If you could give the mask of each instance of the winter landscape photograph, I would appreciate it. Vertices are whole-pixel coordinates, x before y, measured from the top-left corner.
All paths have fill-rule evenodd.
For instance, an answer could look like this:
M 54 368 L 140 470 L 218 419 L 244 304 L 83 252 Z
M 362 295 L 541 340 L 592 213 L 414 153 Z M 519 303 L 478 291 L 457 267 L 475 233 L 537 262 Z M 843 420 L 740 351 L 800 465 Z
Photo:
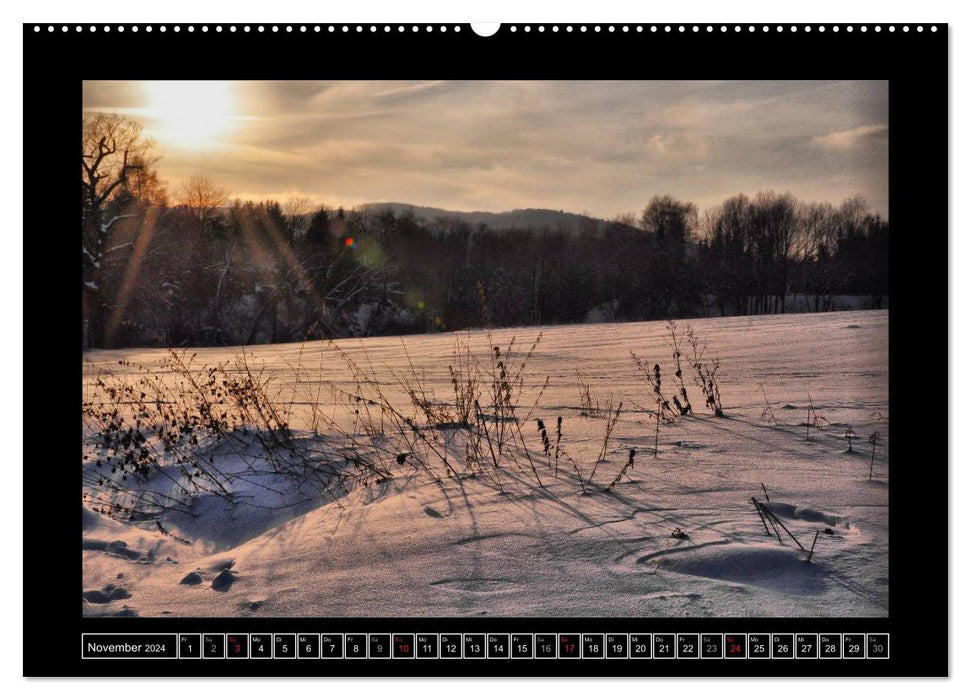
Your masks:
M 887 617 L 889 608 L 889 122 L 888 81 L 426 81 L 85 81 L 82 89 L 81 148 L 82 616 L 96 617 Z

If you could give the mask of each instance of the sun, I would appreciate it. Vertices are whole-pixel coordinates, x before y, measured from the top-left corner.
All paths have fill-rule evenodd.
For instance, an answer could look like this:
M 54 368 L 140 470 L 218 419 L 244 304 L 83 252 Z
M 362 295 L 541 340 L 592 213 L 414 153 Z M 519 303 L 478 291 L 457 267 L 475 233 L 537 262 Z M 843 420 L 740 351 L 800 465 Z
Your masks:
M 148 98 L 148 110 L 153 126 L 152 130 L 159 141 L 172 146 L 193 150 L 207 150 L 217 147 L 221 138 L 226 136 L 232 130 L 235 105 L 235 97 L 231 84 L 224 81 L 155 81 L 146 83 Z

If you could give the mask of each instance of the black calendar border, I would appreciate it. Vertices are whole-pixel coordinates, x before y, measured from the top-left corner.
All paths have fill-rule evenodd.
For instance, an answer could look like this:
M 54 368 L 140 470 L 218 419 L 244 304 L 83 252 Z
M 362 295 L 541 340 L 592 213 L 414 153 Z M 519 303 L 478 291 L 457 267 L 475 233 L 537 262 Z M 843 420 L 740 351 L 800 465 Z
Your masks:
M 24 495 L 24 674 L 30 676 L 484 676 L 942 676 L 949 672 L 948 502 L 944 499 L 950 464 L 946 435 L 927 445 L 918 424 L 902 412 L 932 410 L 911 373 L 918 370 L 937 377 L 947 364 L 949 75 L 947 24 L 912 26 L 868 25 L 868 32 L 837 25 L 783 25 L 783 30 L 715 25 L 660 25 L 598 26 L 543 26 L 479 38 L 467 26 L 399 31 L 369 24 L 299 30 L 300 25 L 264 24 L 265 30 L 191 25 L 117 30 L 55 26 L 24 24 L 24 262 L 24 355 L 25 417 L 44 416 L 41 426 L 25 420 Z M 273 618 L 81 618 L 78 596 L 81 533 L 77 510 L 79 482 L 51 479 L 39 491 L 30 488 L 51 469 L 76 463 L 80 432 L 80 253 L 72 242 L 78 219 L 76 207 L 51 203 L 77 201 L 75 150 L 79 141 L 82 79 L 174 79 L 888 79 L 890 87 L 890 197 L 893 228 L 921 238 L 921 247 L 891 245 L 890 403 L 897 408 L 891 462 L 895 469 L 890 490 L 890 613 L 888 618 L 423 618 Z M 890 661 L 622 660 L 491 660 L 167 661 L 82 661 L 77 651 L 81 632 L 137 632 L 718 632 L 888 632 L 894 652 Z M 64 299 L 58 319 L 31 316 L 37 295 Z M 932 342 L 932 358 L 912 356 L 904 343 L 916 333 Z M 35 581 L 54 562 L 63 562 L 62 574 Z M 106 56 L 126 56 L 118 68 L 105 68 Z M 915 502 L 925 515 L 917 522 L 908 515 Z M 64 537 L 64 527 L 74 527 L 75 538 Z M 208 51 L 220 60 L 198 61 Z

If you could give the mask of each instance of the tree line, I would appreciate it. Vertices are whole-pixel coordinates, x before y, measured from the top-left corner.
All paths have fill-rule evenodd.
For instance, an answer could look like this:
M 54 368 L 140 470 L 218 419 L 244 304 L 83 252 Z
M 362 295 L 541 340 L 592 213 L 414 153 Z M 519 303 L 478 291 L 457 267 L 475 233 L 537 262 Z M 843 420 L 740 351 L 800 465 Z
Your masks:
M 286 202 L 227 201 L 227 192 L 205 177 L 192 177 L 170 194 L 156 175 L 157 155 L 137 124 L 119 116 L 98 114 L 84 118 L 82 154 L 82 284 L 84 333 L 90 346 L 244 344 L 365 335 L 414 333 L 491 326 L 642 320 L 717 314 L 783 313 L 832 310 L 842 294 L 862 298 L 869 308 L 887 304 L 889 223 L 856 198 L 839 205 L 800 202 L 791 195 L 768 192 L 735 196 L 700 216 L 695 205 L 664 195 L 651 198 L 640 215 L 625 214 L 598 228 L 569 232 L 557 228 L 496 230 L 454 219 L 421 220 L 412 213 L 323 207 L 297 197 Z

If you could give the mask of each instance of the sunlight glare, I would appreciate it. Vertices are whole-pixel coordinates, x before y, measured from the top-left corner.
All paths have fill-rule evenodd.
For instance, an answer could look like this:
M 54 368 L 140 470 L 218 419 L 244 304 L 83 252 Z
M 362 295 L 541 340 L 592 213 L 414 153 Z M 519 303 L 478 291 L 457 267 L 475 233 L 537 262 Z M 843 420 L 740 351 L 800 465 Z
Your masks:
M 146 83 L 149 99 L 149 112 L 153 121 L 153 132 L 159 141 L 172 146 L 194 150 L 212 149 L 218 145 L 219 138 L 228 134 L 231 128 L 235 102 L 231 83 L 223 81 L 159 81 Z

